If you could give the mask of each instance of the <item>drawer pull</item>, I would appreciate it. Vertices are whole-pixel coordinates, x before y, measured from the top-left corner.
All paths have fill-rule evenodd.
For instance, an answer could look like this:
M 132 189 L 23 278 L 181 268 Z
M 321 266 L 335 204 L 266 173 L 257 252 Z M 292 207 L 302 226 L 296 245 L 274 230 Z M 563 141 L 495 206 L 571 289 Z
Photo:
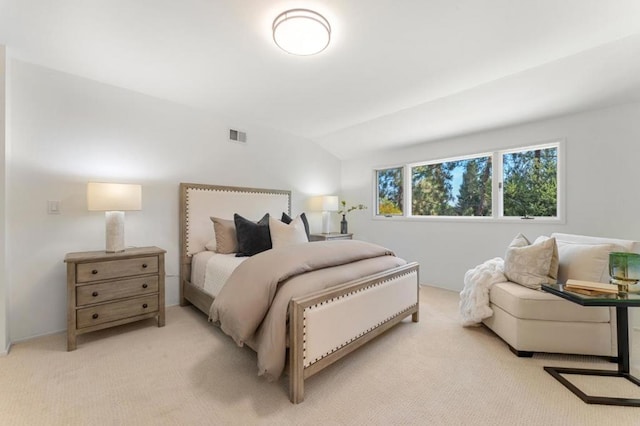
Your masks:
M 94 275 L 98 273 L 98 270 L 94 269 L 90 272 Z
M 100 294 L 96 291 L 94 291 L 92 294 L 93 297 L 96 297 Z
M 100 316 L 96 313 L 94 313 L 92 316 L 93 319 L 96 319 Z
M 148 284 L 146 283 L 145 283 L 141 286 L 146 289 L 147 287 L 148 289 Z
M 145 302 L 142 306 L 142 307 L 146 309 L 148 306 Z
M 145 263 L 143 265 L 142 263 L 142 268 L 147 268 L 148 265 Z

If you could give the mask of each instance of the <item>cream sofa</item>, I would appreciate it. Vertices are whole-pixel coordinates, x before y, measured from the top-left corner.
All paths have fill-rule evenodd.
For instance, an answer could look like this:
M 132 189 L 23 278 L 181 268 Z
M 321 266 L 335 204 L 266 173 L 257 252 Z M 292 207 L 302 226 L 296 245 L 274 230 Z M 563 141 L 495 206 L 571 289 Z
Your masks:
M 584 307 L 539 290 L 534 290 L 512 282 L 496 283 L 491 287 L 489 298 L 493 315 L 482 322 L 505 341 L 517 356 L 530 356 L 536 352 L 594 355 L 612 357 L 617 357 L 615 308 L 601 307 Z M 640 243 L 634 241 L 555 233 L 550 236 L 556 238 L 559 259 L 558 282 L 564 282 L 570 278 L 589 281 L 608 282 L 608 254 L 612 251 L 640 252 Z

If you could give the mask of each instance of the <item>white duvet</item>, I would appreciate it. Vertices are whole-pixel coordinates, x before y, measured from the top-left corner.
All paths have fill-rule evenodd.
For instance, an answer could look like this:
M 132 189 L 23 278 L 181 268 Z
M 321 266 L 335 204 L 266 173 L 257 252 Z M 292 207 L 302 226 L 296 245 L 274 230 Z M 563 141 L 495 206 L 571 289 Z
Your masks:
M 238 265 L 247 259 L 247 257 L 235 257 L 235 254 L 221 254 L 210 251 L 206 251 L 195 254 L 192 261 L 192 271 L 191 280 L 193 284 L 201 288 L 214 297 L 218 295 L 220 291 L 227 281 L 229 277 Z

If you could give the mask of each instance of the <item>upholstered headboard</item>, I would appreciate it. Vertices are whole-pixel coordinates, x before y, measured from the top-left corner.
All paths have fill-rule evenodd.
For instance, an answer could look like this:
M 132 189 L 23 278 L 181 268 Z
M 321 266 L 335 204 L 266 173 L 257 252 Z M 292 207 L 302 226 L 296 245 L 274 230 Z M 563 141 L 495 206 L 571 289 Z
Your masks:
M 283 211 L 290 215 L 290 204 L 291 192 L 284 190 L 250 188 L 180 183 L 180 197 L 181 207 L 180 218 L 181 226 L 181 251 L 184 256 L 190 256 L 205 249 L 205 245 L 214 237 L 213 226 L 210 216 L 233 220 L 235 212 L 251 220 L 259 220 L 266 212 L 279 219 Z

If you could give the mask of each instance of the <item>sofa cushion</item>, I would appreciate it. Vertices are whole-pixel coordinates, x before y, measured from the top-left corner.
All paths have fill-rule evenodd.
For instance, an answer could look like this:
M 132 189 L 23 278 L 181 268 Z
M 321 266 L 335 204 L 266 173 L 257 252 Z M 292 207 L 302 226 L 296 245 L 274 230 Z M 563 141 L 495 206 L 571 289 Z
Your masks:
M 608 266 L 608 261 L 609 253 L 615 250 L 615 246 L 611 244 L 582 244 L 558 242 L 558 248 L 560 259 L 559 271 L 558 278 L 561 283 L 565 283 L 569 279 L 588 281 L 601 282 L 605 283 L 609 281 Z
M 545 292 L 531 289 L 512 282 L 493 284 L 490 290 L 490 301 L 515 317 L 521 319 L 574 322 L 610 322 L 610 310 L 606 307 L 584 307 Z
M 611 238 L 594 237 L 581 235 L 554 233 L 550 235 L 556 238 L 560 257 L 560 263 L 558 277 L 558 281 L 564 283 L 568 279 L 573 279 L 609 283 L 608 256 L 611 251 L 630 252 L 640 252 L 640 243 L 635 241 Z
M 554 238 L 549 238 L 539 239 L 532 245 L 523 234 L 518 234 L 511 243 L 507 249 L 504 262 L 504 274 L 511 281 L 533 289 L 540 289 L 542 284 L 555 283 L 557 274 L 557 264 L 552 261 L 556 252 L 556 244 Z M 555 270 L 551 271 L 552 263 L 554 263 Z
M 551 237 L 555 237 L 557 242 L 580 244 L 612 244 L 616 246 L 615 251 L 632 252 L 640 253 L 640 242 L 629 240 L 610 238 L 594 237 L 582 235 L 556 233 L 552 233 Z

